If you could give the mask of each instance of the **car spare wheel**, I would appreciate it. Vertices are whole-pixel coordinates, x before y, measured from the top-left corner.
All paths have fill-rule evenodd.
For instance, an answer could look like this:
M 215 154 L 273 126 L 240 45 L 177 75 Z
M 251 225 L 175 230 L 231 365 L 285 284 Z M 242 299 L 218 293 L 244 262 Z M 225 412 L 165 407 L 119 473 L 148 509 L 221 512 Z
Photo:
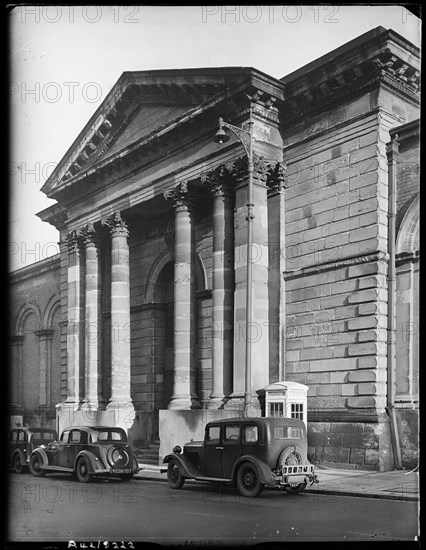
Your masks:
M 180 489 L 184 485 L 185 479 L 181 473 L 179 465 L 175 459 L 171 459 L 168 464 L 167 473 L 167 478 L 169 485 L 172 489 Z
M 123 448 L 119 447 L 110 447 L 107 452 L 107 458 L 109 463 L 113 468 L 118 469 L 125 468 L 129 468 L 131 460 L 130 456 L 127 450 Z
M 280 458 L 280 464 L 283 466 L 288 466 L 299 465 L 303 463 L 303 459 L 300 450 L 292 446 L 283 452 Z
M 240 467 L 237 473 L 237 486 L 239 491 L 242 496 L 249 497 L 257 497 L 261 493 L 263 489 L 263 485 L 260 481 L 257 470 L 255 466 L 249 463 L 243 463 Z

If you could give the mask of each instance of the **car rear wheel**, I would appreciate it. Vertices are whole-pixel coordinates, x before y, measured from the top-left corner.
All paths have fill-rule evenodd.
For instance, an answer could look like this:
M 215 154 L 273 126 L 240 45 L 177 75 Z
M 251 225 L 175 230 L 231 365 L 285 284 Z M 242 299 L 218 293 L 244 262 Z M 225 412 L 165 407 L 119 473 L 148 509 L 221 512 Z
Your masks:
M 89 466 L 88 462 L 86 458 L 80 458 L 77 463 L 76 470 L 76 475 L 79 482 L 83 483 L 87 483 L 91 480 L 92 476 L 89 470 Z
M 32 456 L 30 460 L 29 467 L 31 474 L 37 477 L 43 477 L 46 473 L 46 469 L 45 471 L 42 467 L 42 461 L 39 455 L 37 454 L 36 454 Z
M 237 486 L 239 491 L 242 496 L 249 497 L 257 497 L 263 491 L 263 486 L 259 478 L 256 467 L 248 463 L 242 465 L 239 469 L 237 473 Z
M 123 481 L 130 481 L 133 477 L 134 474 L 124 474 L 120 476 L 120 479 Z
M 169 485 L 172 489 L 180 489 L 183 487 L 185 480 L 180 470 L 180 468 L 176 460 L 172 459 L 168 464 L 167 474 L 167 478 Z
M 298 494 L 303 492 L 306 488 L 307 484 L 305 483 L 302 483 L 298 484 L 293 484 L 289 486 L 286 486 L 285 489 L 288 493 L 294 494 Z
M 14 470 L 17 474 L 21 474 L 23 471 L 23 464 L 21 458 L 19 454 L 16 454 L 13 462 Z

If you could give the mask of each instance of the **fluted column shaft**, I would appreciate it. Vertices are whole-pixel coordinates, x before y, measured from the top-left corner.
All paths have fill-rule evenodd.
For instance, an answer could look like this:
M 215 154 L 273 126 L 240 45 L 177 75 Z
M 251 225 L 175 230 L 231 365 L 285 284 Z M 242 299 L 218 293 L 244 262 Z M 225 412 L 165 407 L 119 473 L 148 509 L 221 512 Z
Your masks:
M 175 254 L 174 277 L 174 371 L 173 393 L 168 409 L 181 409 L 200 408 L 195 386 L 194 341 L 195 332 L 194 327 L 194 303 L 195 299 L 194 286 L 194 228 L 191 207 L 191 203 L 186 184 L 182 182 L 172 190 L 165 193 L 165 197 L 172 200 L 175 212 Z
M 83 228 L 83 234 L 85 249 L 85 347 L 85 394 L 84 401 L 90 410 L 98 410 L 102 405 L 101 389 L 102 387 L 102 366 L 101 362 L 102 354 L 102 309 L 101 305 L 102 291 L 101 266 L 101 244 L 100 237 L 95 230 L 92 224 L 89 224 Z

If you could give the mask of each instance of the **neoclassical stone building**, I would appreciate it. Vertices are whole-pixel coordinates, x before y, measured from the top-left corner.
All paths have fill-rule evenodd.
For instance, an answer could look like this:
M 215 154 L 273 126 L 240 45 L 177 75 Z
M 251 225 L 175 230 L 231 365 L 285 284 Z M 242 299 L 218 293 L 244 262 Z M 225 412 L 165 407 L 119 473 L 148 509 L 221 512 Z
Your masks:
M 59 427 L 76 423 L 111 422 L 126 426 L 133 441 L 139 444 L 198 434 L 207 418 L 241 413 L 245 388 L 246 335 L 248 162 L 242 142 L 233 135 L 225 145 L 213 142 L 219 118 L 247 130 L 250 113 L 253 118 L 252 274 L 251 383 L 256 413 L 263 414 L 262 390 L 270 383 L 287 379 L 307 385 L 310 459 L 385 470 L 400 465 L 410 467 L 417 464 L 418 351 L 419 160 L 419 50 L 396 33 L 379 27 L 279 80 L 252 68 L 221 68 L 125 72 L 71 146 L 41 190 L 57 203 L 37 215 L 56 227 L 60 234 L 60 258 L 55 258 L 60 309 L 58 348 L 50 363 L 52 372 L 60 371 L 57 417 Z M 12 339 L 25 349 L 21 322 L 14 321 Z M 14 359 L 12 382 L 23 369 Z M 390 323 L 388 303 L 396 314 Z

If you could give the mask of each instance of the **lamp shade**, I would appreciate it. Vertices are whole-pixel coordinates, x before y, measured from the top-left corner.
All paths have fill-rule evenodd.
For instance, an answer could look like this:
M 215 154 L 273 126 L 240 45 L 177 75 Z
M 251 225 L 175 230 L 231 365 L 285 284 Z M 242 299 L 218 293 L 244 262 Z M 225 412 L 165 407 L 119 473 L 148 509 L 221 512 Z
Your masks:
M 219 143 L 219 144 L 226 143 L 230 139 L 229 135 L 227 135 L 223 129 L 224 128 L 219 128 L 214 137 L 214 142 Z

